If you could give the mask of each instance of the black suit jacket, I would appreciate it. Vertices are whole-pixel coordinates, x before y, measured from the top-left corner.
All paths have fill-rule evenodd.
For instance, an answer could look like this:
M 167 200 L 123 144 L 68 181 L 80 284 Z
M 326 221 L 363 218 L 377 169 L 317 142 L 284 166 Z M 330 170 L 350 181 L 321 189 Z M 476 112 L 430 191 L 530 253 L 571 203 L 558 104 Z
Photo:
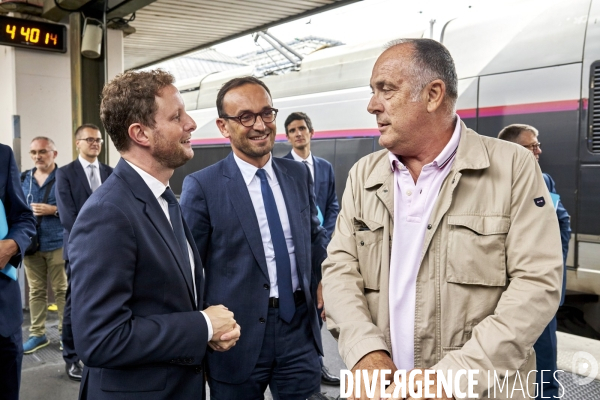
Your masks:
M 19 252 L 8 261 L 15 267 L 19 266 L 23 258 L 26 249 L 29 245 L 32 237 L 36 231 L 36 220 L 27 204 L 21 187 L 20 174 L 15 161 L 12 149 L 6 145 L 0 144 L 0 199 L 4 206 L 9 230 L 5 239 L 13 239 L 19 247 Z M 9 337 L 22 327 L 23 315 L 19 283 L 9 278 L 5 274 L 0 274 L 0 336 Z
M 141 177 L 125 160 L 121 159 L 113 173 L 93 194 L 84 205 L 71 231 L 69 253 L 71 268 L 72 303 L 78 305 L 72 309 L 72 323 L 75 346 L 85 366 L 81 387 L 80 399 L 185 399 L 202 397 L 205 383 L 201 367 L 209 338 L 207 323 L 195 304 L 191 271 L 184 259 L 171 226 L 156 198 Z M 202 264 L 191 234 L 184 222 L 186 235 L 194 254 L 197 298 L 202 300 L 204 287 Z
M 192 232 L 205 268 L 206 276 L 206 287 L 205 302 L 209 304 L 223 304 L 233 312 L 242 332 L 241 336 L 235 347 L 226 352 L 211 352 L 207 357 L 209 375 L 219 381 L 237 384 L 247 379 L 255 366 L 261 349 L 265 333 L 264 318 L 268 315 L 269 289 L 269 277 L 259 225 L 246 184 L 231 152 L 224 160 L 186 177 L 183 184 L 181 203 L 183 214 Z M 299 276 L 299 281 L 309 307 L 307 324 L 311 326 L 315 347 L 322 353 L 320 330 L 311 290 L 311 282 L 316 271 L 321 269 L 321 264 L 326 256 L 326 235 L 318 220 L 310 174 L 303 164 L 279 158 L 273 158 L 273 167 L 285 201 L 295 248 L 296 265 Z
M 69 236 L 78 215 L 83 206 L 92 193 L 86 174 L 78 158 L 72 162 L 58 169 L 56 175 L 55 192 L 60 221 L 64 228 L 63 255 L 64 260 L 68 260 L 68 246 Z M 99 162 L 99 170 L 101 182 L 105 182 L 112 172 L 114 168 Z
M 335 177 L 332 165 L 325 159 L 314 156 L 312 156 L 314 161 L 314 186 L 316 202 L 322 212 L 324 221 L 322 226 L 326 229 L 328 238 L 330 240 L 334 230 L 339 210 L 339 206 L 335 186 Z M 291 151 L 283 157 L 294 161 Z

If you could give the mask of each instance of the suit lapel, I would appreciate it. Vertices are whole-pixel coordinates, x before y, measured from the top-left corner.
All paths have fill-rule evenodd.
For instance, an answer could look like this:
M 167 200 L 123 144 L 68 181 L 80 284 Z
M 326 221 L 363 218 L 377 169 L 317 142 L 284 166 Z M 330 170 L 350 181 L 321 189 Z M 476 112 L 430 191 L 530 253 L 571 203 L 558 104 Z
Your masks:
M 82 165 L 78 158 L 76 159 L 74 163 L 74 167 L 75 173 L 80 182 L 80 183 L 85 190 L 89 198 L 90 195 L 91 197 L 92 192 L 86 175 Z
M 249 194 L 248 189 L 241 173 L 233 157 L 233 153 L 230 154 L 225 161 L 223 171 L 225 177 L 229 178 L 226 184 L 226 190 L 237 215 L 245 235 L 255 259 L 266 278 L 269 278 L 262 238 L 253 204 Z
M 100 172 L 101 182 L 104 183 L 109 176 L 107 169 L 107 167 L 105 164 L 99 163 L 100 167 Z
M 298 201 L 298 193 L 296 193 L 296 178 L 288 173 L 286 168 L 273 158 L 273 168 L 283 195 L 286 207 L 295 250 L 296 266 L 298 273 L 301 274 L 300 279 L 306 274 L 302 267 L 307 265 L 304 242 L 304 236 L 302 231 L 301 222 L 298 217 L 301 211 Z
M 135 197 L 145 204 L 144 211 L 150 221 L 166 243 L 170 250 L 186 283 L 192 303 L 194 304 L 193 280 L 191 271 L 187 264 L 182 257 L 188 255 L 182 255 L 181 251 L 171 225 L 168 220 L 154 195 L 138 173 L 122 158 L 113 172 L 125 180 L 129 185 Z

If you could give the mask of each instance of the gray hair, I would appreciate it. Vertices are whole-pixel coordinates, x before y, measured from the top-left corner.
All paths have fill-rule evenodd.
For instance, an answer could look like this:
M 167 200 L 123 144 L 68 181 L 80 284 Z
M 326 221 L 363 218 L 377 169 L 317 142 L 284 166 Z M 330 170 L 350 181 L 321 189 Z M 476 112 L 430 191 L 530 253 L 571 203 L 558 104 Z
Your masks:
M 43 140 L 47 141 L 50 145 L 50 146 L 54 151 L 56 148 L 56 146 L 53 140 L 47 137 L 43 136 L 36 136 L 31 140 L 31 144 L 32 143 L 37 140 Z
M 431 39 L 417 38 L 406 38 L 404 39 L 396 39 L 386 44 L 385 48 L 386 50 L 398 45 L 407 44 L 413 45 L 414 56 L 411 64 L 408 68 L 409 73 L 412 78 L 412 101 L 417 101 L 422 90 L 431 82 L 436 79 L 442 80 L 446 87 L 446 96 L 448 99 L 448 105 L 453 112 L 458 96 L 457 82 L 458 80 L 455 65 L 451 55 L 447 48 L 437 41 Z

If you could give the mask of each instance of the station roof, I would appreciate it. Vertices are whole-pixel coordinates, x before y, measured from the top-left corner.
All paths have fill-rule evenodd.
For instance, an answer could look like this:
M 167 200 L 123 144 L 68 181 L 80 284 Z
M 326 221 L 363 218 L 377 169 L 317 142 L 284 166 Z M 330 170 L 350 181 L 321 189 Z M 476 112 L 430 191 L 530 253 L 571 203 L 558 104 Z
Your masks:
M 286 22 L 359 1 L 358 0 L 204 0 L 155 0 L 137 10 L 135 20 L 130 23 L 137 31 L 124 39 L 125 70 L 143 67 L 236 38 Z

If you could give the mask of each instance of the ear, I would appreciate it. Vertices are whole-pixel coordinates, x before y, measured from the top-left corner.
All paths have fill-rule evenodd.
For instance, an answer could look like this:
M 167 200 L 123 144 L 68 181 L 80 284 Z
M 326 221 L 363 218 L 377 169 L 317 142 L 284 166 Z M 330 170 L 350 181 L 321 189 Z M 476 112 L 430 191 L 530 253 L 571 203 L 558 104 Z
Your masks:
M 446 93 L 445 83 L 440 79 L 436 79 L 428 84 L 426 87 L 427 95 L 427 112 L 432 113 L 440 108 L 444 101 Z
M 128 129 L 128 134 L 132 142 L 140 146 L 145 147 L 150 147 L 150 139 L 145 127 L 139 123 L 135 123 L 130 125 Z
M 230 138 L 230 135 L 227 124 L 225 119 L 221 118 L 217 118 L 216 120 L 216 124 L 222 135 L 222 136 L 226 138 Z
M 309 132 L 310 134 L 310 138 L 311 140 L 314 134 L 314 130 Z

